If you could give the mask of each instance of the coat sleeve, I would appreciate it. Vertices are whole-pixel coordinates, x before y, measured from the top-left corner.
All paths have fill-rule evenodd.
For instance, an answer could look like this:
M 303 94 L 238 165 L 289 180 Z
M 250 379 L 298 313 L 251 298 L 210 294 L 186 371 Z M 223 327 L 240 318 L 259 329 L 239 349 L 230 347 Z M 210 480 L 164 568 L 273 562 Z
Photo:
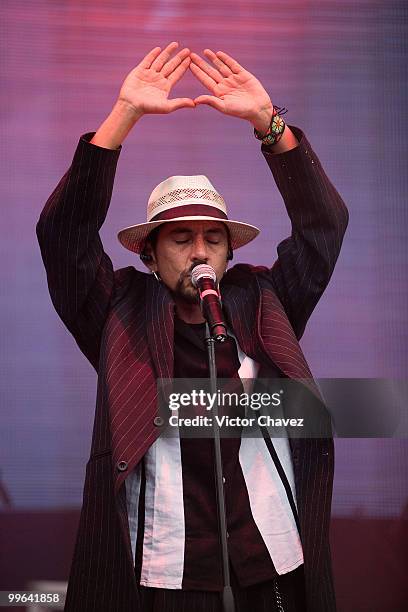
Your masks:
M 325 173 L 320 162 L 300 128 L 289 126 L 299 141 L 299 146 L 289 151 L 279 154 L 272 153 L 268 147 L 263 146 L 262 151 L 272 173 L 282 197 L 292 225 L 291 235 L 278 244 L 278 257 L 272 267 L 259 274 L 262 279 L 271 284 L 284 307 L 298 340 L 302 336 L 307 322 L 311 314 L 330 280 L 337 260 L 348 221 L 348 211 L 342 199 Z
M 107 317 L 115 283 L 115 274 L 120 278 L 124 271 L 114 273 L 111 260 L 104 250 L 99 235 L 99 231 L 106 217 L 112 193 L 115 172 L 120 150 L 108 150 L 89 143 L 94 134 L 86 134 L 80 140 L 71 165 L 45 204 L 36 227 L 37 235 L 46 272 L 51 299 L 58 314 L 76 340 L 79 346 L 96 370 L 98 366 L 101 335 Z

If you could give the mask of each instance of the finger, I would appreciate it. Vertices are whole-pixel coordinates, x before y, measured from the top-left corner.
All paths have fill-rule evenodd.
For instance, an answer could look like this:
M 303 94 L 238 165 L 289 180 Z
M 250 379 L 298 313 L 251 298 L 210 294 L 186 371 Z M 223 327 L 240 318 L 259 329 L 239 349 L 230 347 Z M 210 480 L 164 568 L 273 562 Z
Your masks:
M 196 53 L 191 53 L 191 58 L 192 62 L 196 65 L 217 83 L 221 81 L 223 75 L 218 72 L 215 68 L 211 66 Z
M 180 51 L 170 60 L 162 67 L 161 73 L 164 77 L 168 77 L 187 57 L 190 63 L 190 50 L 187 48 L 185 48 Z
M 211 106 L 216 109 L 222 112 L 225 112 L 225 103 L 220 99 L 214 96 L 203 95 L 194 99 L 195 106 L 196 105 L 205 104 Z
M 170 82 L 172 86 L 180 80 L 180 79 L 184 74 L 188 68 L 190 64 L 190 60 L 191 61 L 189 56 L 188 55 L 170 75 L 169 74 L 168 81 Z
M 209 49 L 205 49 L 204 52 L 207 58 L 211 60 L 217 68 L 220 73 L 225 77 L 229 77 L 232 73 L 231 69 L 220 59 L 217 56 L 213 51 Z
M 172 99 L 168 100 L 169 107 L 169 112 L 172 112 L 181 108 L 194 108 L 195 106 L 195 101 L 190 98 L 174 98 L 176 99 Z
M 169 60 L 172 53 L 177 48 L 179 43 L 174 41 L 169 44 L 158 56 L 152 63 L 151 68 L 152 69 L 158 72 L 162 69 L 163 65 Z
M 195 63 L 191 62 L 189 66 L 190 69 L 197 78 L 207 89 L 213 93 L 217 85 L 217 83 L 201 69 Z
M 217 58 L 221 59 L 230 69 L 234 74 L 238 74 L 239 72 L 244 70 L 244 68 L 235 60 L 230 56 L 224 52 L 220 51 L 219 50 L 216 54 Z
M 150 67 L 152 63 L 160 53 L 161 49 L 160 47 L 156 47 L 150 51 L 143 59 L 140 63 L 139 65 L 144 68 L 150 68 Z

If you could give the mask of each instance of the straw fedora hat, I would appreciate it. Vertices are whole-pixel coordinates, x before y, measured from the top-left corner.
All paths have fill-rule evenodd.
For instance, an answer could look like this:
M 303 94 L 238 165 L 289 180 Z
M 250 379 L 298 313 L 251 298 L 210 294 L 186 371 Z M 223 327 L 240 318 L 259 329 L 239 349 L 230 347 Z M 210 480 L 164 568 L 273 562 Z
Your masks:
M 118 233 L 118 238 L 122 245 L 127 249 L 140 254 L 143 250 L 146 239 L 152 230 L 162 224 L 177 221 L 217 220 L 225 223 L 229 230 L 231 247 L 234 250 L 250 242 L 258 235 L 260 230 L 253 225 L 228 219 L 225 201 L 205 175 L 194 175 L 192 176 L 173 176 L 168 178 L 155 187 L 149 198 L 147 208 L 147 222 L 130 226 L 123 229 Z

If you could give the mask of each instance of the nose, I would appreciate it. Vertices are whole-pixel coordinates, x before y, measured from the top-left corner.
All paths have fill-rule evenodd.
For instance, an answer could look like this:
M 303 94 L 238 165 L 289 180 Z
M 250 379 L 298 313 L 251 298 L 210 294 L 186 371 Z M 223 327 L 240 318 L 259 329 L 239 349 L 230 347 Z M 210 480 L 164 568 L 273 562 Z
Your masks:
M 192 262 L 197 261 L 197 260 L 202 261 L 206 263 L 208 258 L 207 247 L 203 235 L 198 233 L 194 237 L 192 245 L 191 254 L 191 258 Z

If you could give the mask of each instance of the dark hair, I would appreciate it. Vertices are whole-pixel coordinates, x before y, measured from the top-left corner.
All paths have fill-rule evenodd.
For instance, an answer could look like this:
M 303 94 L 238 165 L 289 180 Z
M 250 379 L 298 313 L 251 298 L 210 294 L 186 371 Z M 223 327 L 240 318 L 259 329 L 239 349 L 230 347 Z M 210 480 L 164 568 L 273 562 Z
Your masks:
M 143 248 L 139 256 L 143 262 L 147 262 L 152 261 L 152 256 L 146 253 L 146 247 L 148 243 L 154 251 L 155 250 L 161 225 L 159 225 L 152 230 L 148 235 L 144 242 Z
M 147 254 L 145 250 L 148 243 L 154 251 L 155 251 L 157 243 L 160 230 L 163 224 L 161 224 L 153 229 L 148 235 L 145 240 L 142 251 L 139 256 L 142 261 L 147 262 L 152 261 L 151 255 Z M 229 228 L 224 224 L 226 228 L 227 232 L 228 242 L 227 261 L 233 260 L 233 251 L 231 246 L 231 242 Z

